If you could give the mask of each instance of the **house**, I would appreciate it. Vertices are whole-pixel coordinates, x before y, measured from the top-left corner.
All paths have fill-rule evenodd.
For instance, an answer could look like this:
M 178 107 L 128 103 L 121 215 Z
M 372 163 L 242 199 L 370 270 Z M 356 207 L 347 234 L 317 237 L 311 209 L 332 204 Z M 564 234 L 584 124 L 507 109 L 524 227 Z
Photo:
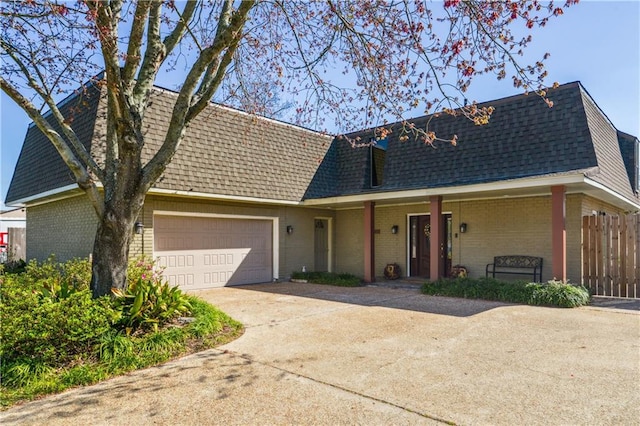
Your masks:
M 430 128 L 443 138 L 459 137 L 457 147 L 444 143 L 432 147 L 414 140 L 403 141 L 400 124 L 390 125 L 391 133 L 372 147 L 354 148 L 342 138 L 334 138 L 309 130 L 212 104 L 189 127 L 182 146 L 163 176 L 148 193 L 131 250 L 132 256 L 143 253 L 158 258 L 171 282 L 190 289 L 285 279 L 293 270 L 323 270 L 354 273 L 369 281 L 381 279 L 386 264 L 397 263 L 403 276 L 435 278 L 446 275 L 452 265 L 464 265 L 472 276 L 483 276 L 494 256 L 516 254 L 543 257 L 543 277 L 582 281 L 581 223 L 584 215 L 632 212 L 640 210 L 640 143 L 636 137 L 619 132 L 578 81 L 548 91 L 555 106 L 550 108 L 536 96 L 519 95 L 489 102 L 496 109 L 488 126 L 477 126 L 465 119 L 444 115 L 411 120 L 418 127 L 431 117 Z M 55 252 L 60 260 L 90 254 L 96 225 L 95 214 L 55 151 L 33 124 L 27 134 L 7 196 L 7 204 L 26 207 L 30 230 L 27 237 L 28 257 L 42 259 Z M 67 98 L 61 108 L 78 110 L 73 125 L 87 148 L 100 159 L 105 127 L 105 99 L 95 87 L 88 99 Z M 176 94 L 157 88 L 147 114 L 146 131 L 149 149 L 159 146 Z M 374 131 L 366 130 L 348 135 L 369 141 Z
M 26 239 L 26 213 L 24 208 L 17 208 L 8 210 L 0 211 L 0 263 L 4 263 L 8 260 L 19 259 L 24 259 L 26 255 L 26 249 L 25 245 Z

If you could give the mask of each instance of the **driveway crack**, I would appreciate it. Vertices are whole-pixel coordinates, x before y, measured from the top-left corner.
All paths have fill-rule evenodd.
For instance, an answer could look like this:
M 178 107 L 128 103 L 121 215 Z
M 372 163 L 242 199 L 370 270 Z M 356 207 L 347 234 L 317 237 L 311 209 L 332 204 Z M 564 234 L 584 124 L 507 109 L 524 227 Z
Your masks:
M 232 351 L 226 351 L 226 353 L 232 354 L 248 361 L 254 363 L 269 367 L 284 373 L 298 377 L 342 391 L 380 403 L 388 405 L 433 421 L 449 425 L 456 425 L 456 423 L 450 420 L 444 419 L 437 416 L 421 412 L 408 407 L 402 406 L 393 402 L 389 401 L 335 384 L 289 370 L 273 364 L 264 362 L 258 361 L 247 355 Z

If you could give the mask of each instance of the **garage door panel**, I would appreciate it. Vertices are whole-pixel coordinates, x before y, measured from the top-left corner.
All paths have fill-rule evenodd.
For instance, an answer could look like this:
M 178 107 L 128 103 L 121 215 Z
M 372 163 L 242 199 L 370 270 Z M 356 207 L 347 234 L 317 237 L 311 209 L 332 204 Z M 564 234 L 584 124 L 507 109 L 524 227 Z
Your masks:
M 164 274 L 170 284 L 180 286 L 186 289 L 196 289 L 271 281 L 272 275 L 272 222 L 268 220 L 217 218 L 195 218 L 176 216 L 154 216 L 155 254 L 159 264 L 165 268 Z

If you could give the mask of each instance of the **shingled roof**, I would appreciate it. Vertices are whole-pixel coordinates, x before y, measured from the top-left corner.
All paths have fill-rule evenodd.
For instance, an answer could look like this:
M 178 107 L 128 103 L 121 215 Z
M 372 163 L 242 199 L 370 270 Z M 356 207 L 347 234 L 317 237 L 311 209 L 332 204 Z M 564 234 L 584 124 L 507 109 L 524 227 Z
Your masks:
M 175 156 L 154 188 L 169 191 L 177 191 L 297 202 L 301 200 L 331 144 L 331 137 L 309 130 L 273 120 L 258 117 L 212 103 L 188 127 L 184 139 Z M 7 204 L 73 184 L 72 176 L 50 143 L 33 124 L 27 134 L 7 196 Z M 168 126 L 176 93 L 156 88 L 152 95 L 150 105 L 146 113 L 143 131 L 146 137 L 143 161 L 148 160 L 161 144 Z M 82 142 L 92 150 L 98 159 L 103 158 L 106 123 L 105 117 L 106 99 L 95 95 L 83 103 L 85 108 L 72 125 Z M 80 99 L 75 97 L 65 102 L 70 105 L 77 105 Z
M 401 125 L 397 123 L 389 126 L 392 132 L 388 137 L 383 183 L 372 189 L 370 183 L 371 158 L 367 148 L 353 148 L 345 139 L 335 138 L 332 149 L 336 152 L 336 164 L 333 168 L 334 186 L 323 193 L 309 193 L 307 198 L 319 198 L 375 192 L 396 191 L 487 183 L 515 179 L 551 175 L 580 173 L 602 184 L 624 197 L 637 202 L 620 150 L 616 130 L 577 81 L 549 91 L 549 98 L 555 103 L 551 109 L 536 95 L 518 95 L 482 104 L 496 108 L 488 125 L 478 126 L 465 118 L 442 114 L 437 117 L 424 116 L 409 121 L 419 127 L 424 127 L 430 118 L 429 130 L 434 131 L 440 138 L 450 139 L 457 134 L 458 146 L 439 141 L 432 147 L 415 140 L 401 141 Z M 351 139 L 369 140 L 373 134 L 372 129 L 346 135 Z
M 537 96 L 518 95 L 486 103 L 496 108 L 489 124 L 479 127 L 466 119 L 443 114 L 437 117 L 424 116 L 410 121 L 417 126 L 424 126 L 431 117 L 429 128 L 442 138 L 459 137 L 457 146 L 439 142 L 432 147 L 414 140 L 400 141 L 400 124 L 391 125 L 392 133 L 388 136 L 382 184 L 371 188 L 371 158 L 368 148 L 352 148 L 347 141 L 277 121 L 258 117 L 212 103 L 190 125 L 180 148 L 154 188 L 167 192 L 194 193 L 290 202 L 348 195 L 470 185 L 533 177 L 581 174 L 637 204 L 637 168 L 636 138 L 617 131 L 580 84 L 575 81 L 548 92 L 555 105 L 551 109 Z M 73 177 L 52 146 L 36 127 L 30 125 L 7 196 L 7 203 L 36 199 L 50 192 L 73 184 Z M 104 152 L 106 100 L 103 93 L 94 87 L 82 94 L 70 97 L 62 105 L 63 111 L 75 111 L 72 125 L 80 139 L 99 161 Z M 161 143 L 168 124 L 176 93 L 157 88 L 153 93 L 144 126 L 146 141 L 143 161 L 148 160 Z M 371 129 L 350 134 L 350 138 L 360 137 L 366 141 L 372 136 Z
M 7 205 L 12 202 L 74 184 L 75 180 L 72 173 L 68 168 L 51 143 L 32 122 L 27 132 L 6 197 Z M 99 90 L 96 86 L 90 85 L 84 92 L 70 96 L 59 104 L 59 108 L 64 116 L 70 118 L 71 126 L 87 150 L 91 148 L 98 107 L 100 99 Z M 46 120 L 62 135 L 61 129 L 50 114 Z

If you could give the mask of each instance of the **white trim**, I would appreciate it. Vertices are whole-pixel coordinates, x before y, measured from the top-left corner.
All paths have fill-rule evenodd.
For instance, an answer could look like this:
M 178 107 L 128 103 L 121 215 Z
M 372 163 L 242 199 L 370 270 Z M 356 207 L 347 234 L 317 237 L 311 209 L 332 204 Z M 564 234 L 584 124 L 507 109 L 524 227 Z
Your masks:
M 461 193 L 470 193 L 531 188 L 542 186 L 549 186 L 573 184 L 586 182 L 583 174 L 576 174 L 574 175 L 568 175 L 547 177 L 528 178 L 479 184 L 409 190 L 384 192 L 375 192 L 343 196 L 330 197 L 319 199 L 306 200 L 300 203 L 303 206 L 315 206 L 329 204 L 337 204 L 370 201 L 388 200 L 408 198 L 424 198 L 436 195 L 444 196 L 449 195 L 457 195 Z
M 603 191 L 630 206 L 636 210 L 640 210 L 640 205 L 632 202 L 618 193 L 614 191 L 600 183 L 589 178 L 585 177 L 585 183 L 595 188 Z
M 164 216 L 200 217 L 237 219 L 264 220 L 272 220 L 272 272 L 274 276 L 272 280 L 276 281 L 279 277 L 279 217 L 269 216 L 236 215 L 228 214 L 209 213 L 187 212 L 165 211 L 159 210 L 154 210 L 153 216 L 159 215 Z M 155 260 L 155 245 L 154 243 L 153 257 Z
M 316 216 L 314 219 L 327 220 L 328 226 L 328 242 L 327 240 L 328 248 L 328 260 L 327 258 L 328 263 L 327 268 L 328 266 L 328 272 L 333 272 L 333 218 L 331 217 Z M 315 243 L 314 248 L 315 250 Z M 314 257 L 315 259 L 315 252 Z
M 297 201 L 279 200 L 266 198 L 262 198 L 242 196 L 238 196 L 218 194 L 212 194 L 199 192 L 176 190 L 172 190 L 156 188 L 151 188 L 147 194 L 150 195 L 174 195 L 192 198 L 197 198 L 217 200 L 245 202 L 267 204 L 294 206 L 301 206 L 301 202 Z
M 81 190 L 76 183 L 69 185 L 51 190 L 40 193 L 27 197 L 13 201 L 6 205 L 10 206 L 25 207 L 27 203 L 42 198 L 60 194 L 75 189 Z M 72 193 L 65 196 L 58 197 L 54 199 L 46 200 L 36 203 L 31 205 L 37 205 L 66 198 L 70 198 L 79 194 Z

